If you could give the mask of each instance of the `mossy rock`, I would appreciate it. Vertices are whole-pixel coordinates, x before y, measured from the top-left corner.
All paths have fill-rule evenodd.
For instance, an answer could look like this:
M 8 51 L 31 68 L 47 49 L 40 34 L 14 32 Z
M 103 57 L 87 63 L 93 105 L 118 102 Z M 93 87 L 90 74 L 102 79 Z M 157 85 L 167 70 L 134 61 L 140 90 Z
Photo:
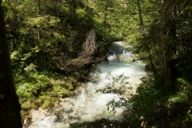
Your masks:
M 54 98 L 50 98 L 50 97 L 46 99 L 45 100 L 42 105 L 41 107 L 44 109 L 51 108 L 53 107 L 56 101 L 56 99 Z
M 21 107 L 22 105 L 22 109 L 27 110 L 35 107 L 35 104 L 33 102 L 27 101 L 23 103 L 22 103 Z
M 54 86 L 53 89 L 53 95 L 60 97 L 72 96 L 73 94 L 73 92 L 61 86 Z

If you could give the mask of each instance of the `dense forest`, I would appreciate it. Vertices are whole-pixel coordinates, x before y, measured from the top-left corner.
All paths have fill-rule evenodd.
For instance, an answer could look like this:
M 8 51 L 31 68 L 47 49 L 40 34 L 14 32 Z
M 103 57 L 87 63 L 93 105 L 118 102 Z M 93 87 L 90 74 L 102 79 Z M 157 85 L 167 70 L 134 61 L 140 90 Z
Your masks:
M 76 88 L 91 80 L 90 73 L 95 70 L 98 64 L 106 61 L 109 54 L 109 49 L 114 41 L 123 41 L 132 46 L 133 53 L 136 54 L 138 59 L 145 63 L 145 70 L 148 74 L 142 80 L 142 82 L 137 89 L 137 93 L 128 101 L 122 105 L 128 108 L 122 123 L 114 122 L 114 128 L 140 128 L 190 128 L 192 125 L 192 44 L 192 0 L 4 0 L 0 1 L 0 82 L 0 127 L 7 128 L 22 128 L 21 124 L 26 118 L 30 118 L 30 111 L 39 108 L 48 109 L 53 107 L 62 98 L 73 96 Z M 96 123 L 108 124 L 108 121 L 93 122 L 93 125 L 87 124 L 87 128 L 93 128 L 102 127 Z

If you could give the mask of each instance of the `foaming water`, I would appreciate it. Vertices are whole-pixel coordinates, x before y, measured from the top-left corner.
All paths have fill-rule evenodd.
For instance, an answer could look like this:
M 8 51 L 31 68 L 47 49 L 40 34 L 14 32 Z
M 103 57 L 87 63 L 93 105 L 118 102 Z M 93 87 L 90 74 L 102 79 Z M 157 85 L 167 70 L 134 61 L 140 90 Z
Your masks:
M 108 103 L 112 101 L 119 101 L 121 96 L 126 98 L 130 96 L 130 94 L 135 94 L 136 89 L 141 81 L 139 80 L 146 75 L 144 68 L 145 65 L 139 61 L 134 61 L 134 55 L 130 52 L 124 52 L 119 56 L 118 60 L 116 59 L 117 55 L 112 55 L 108 56 L 109 62 L 98 65 L 96 72 L 92 73 L 95 76 L 97 76 L 98 80 L 93 82 L 91 81 L 80 87 L 75 90 L 75 96 L 62 99 L 59 105 L 55 105 L 52 111 L 50 112 L 41 109 L 37 110 L 33 110 L 31 113 L 32 118 L 30 126 L 27 128 L 70 128 L 70 124 L 77 123 L 99 120 L 100 119 L 121 120 L 123 112 L 125 111 L 125 107 L 117 107 L 115 113 L 108 111 L 109 107 Z M 124 87 L 124 94 L 118 94 L 110 92 L 101 92 L 109 87 L 114 87 L 112 86 Z M 124 78 L 127 78 L 122 81 L 120 81 Z

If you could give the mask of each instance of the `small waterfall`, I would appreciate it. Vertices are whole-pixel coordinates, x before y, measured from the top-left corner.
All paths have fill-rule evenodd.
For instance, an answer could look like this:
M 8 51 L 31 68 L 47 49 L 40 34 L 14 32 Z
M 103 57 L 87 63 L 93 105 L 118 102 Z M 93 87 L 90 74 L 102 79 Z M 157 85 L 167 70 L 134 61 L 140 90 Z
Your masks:
M 50 112 L 46 110 L 38 109 L 40 110 L 33 110 L 31 113 L 32 118 L 32 122 L 28 128 L 70 128 L 70 124 L 77 123 L 99 120 L 100 119 L 121 120 L 123 112 L 125 111 L 125 107 L 116 107 L 116 114 L 108 110 L 109 109 L 108 103 L 112 101 L 119 101 L 121 97 L 127 98 L 136 92 L 136 88 L 138 87 L 140 82 L 140 78 L 146 75 L 144 68 L 145 65 L 139 61 L 131 61 L 135 58 L 131 51 L 126 51 L 123 46 L 123 42 L 116 42 L 110 50 L 111 53 L 108 57 L 109 62 L 98 65 L 96 72 L 91 73 L 98 77 L 98 80 L 93 82 L 91 81 L 80 87 L 75 90 L 75 96 L 62 99 L 59 105 L 55 105 L 52 111 Z M 106 92 L 102 91 L 109 87 L 114 87 L 123 90 L 123 94 L 120 95 L 116 93 L 112 92 Z M 123 80 L 123 85 L 121 78 L 127 78 Z
M 112 61 L 110 62 L 115 61 L 133 61 L 135 58 L 132 52 L 127 50 L 126 49 L 124 46 L 125 43 L 120 41 L 118 42 L 113 42 L 111 47 L 109 48 L 108 57 L 107 56 L 108 61 Z M 129 49 L 133 47 L 130 46 L 127 46 Z

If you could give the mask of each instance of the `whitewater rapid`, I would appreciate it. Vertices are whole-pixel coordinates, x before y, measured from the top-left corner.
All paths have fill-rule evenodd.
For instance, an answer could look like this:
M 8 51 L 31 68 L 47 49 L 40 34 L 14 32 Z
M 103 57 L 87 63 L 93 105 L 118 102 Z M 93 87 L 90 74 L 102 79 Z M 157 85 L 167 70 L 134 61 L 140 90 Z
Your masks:
M 54 106 L 54 108 L 50 111 L 39 108 L 39 110 L 33 110 L 31 113 L 31 123 L 27 128 L 70 128 L 70 124 L 77 123 L 93 121 L 101 119 L 116 120 L 120 120 L 124 117 L 122 115 L 126 108 L 122 106 L 122 107 L 115 107 L 115 113 L 112 112 L 109 104 L 112 100 L 117 102 L 122 98 L 128 99 L 137 92 L 135 91 L 139 85 L 141 81 L 140 79 L 146 75 L 146 73 L 144 69 L 145 65 L 140 61 L 134 61 L 135 57 L 131 51 L 127 51 L 123 50 L 122 54 L 118 56 L 117 60 L 117 55 L 113 54 L 108 56 L 108 62 L 103 63 L 98 65 L 97 70 L 91 73 L 89 77 L 93 77 L 94 81 L 91 81 L 82 85 L 75 90 L 75 96 L 71 97 L 60 99 L 61 100 L 60 104 Z M 108 89 L 107 88 L 123 90 L 121 94 L 108 91 L 104 91 Z

